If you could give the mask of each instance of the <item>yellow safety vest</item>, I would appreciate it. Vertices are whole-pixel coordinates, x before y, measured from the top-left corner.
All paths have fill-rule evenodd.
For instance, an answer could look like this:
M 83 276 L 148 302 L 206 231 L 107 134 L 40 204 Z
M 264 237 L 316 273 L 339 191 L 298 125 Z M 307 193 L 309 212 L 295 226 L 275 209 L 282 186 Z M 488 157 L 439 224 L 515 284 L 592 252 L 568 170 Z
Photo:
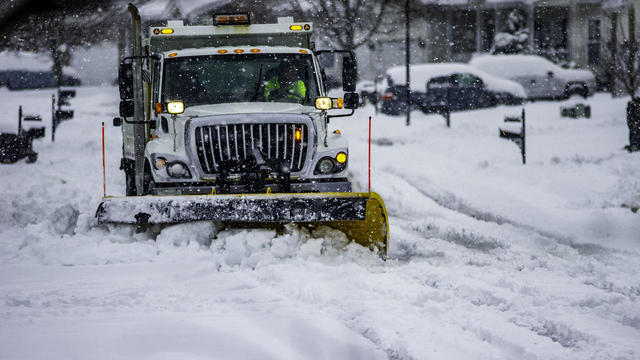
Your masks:
M 286 89 L 286 98 L 295 100 L 298 102 L 304 101 L 306 97 L 306 86 L 302 80 L 298 80 L 294 83 L 289 85 Z M 276 75 L 269 80 L 265 86 L 264 92 L 266 102 L 270 101 L 270 96 L 272 92 L 281 88 L 281 85 Z

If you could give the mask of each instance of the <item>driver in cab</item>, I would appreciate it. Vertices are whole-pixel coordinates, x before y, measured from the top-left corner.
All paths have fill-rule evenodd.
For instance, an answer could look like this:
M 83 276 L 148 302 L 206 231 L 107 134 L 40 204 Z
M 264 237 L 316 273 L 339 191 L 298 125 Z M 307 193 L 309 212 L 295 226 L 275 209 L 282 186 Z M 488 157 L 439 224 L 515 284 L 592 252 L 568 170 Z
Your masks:
M 303 103 L 306 98 L 306 87 L 305 82 L 299 79 L 298 72 L 295 66 L 292 62 L 284 62 L 277 67 L 277 74 L 268 79 L 264 88 L 264 94 L 266 102 L 275 101 Z

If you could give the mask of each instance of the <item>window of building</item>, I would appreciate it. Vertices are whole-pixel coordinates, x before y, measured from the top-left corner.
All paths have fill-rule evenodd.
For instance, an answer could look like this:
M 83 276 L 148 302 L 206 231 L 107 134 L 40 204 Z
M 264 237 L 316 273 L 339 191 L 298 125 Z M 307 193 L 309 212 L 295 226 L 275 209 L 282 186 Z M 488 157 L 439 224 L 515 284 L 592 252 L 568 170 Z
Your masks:
M 451 56 L 453 61 L 467 61 L 469 58 L 472 52 L 476 51 L 476 15 L 475 11 L 457 10 L 452 13 L 451 26 L 451 37 L 449 46 L 451 47 Z
M 588 22 L 588 30 L 587 53 L 588 65 L 595 66 L 599 64 L 601 56 L 601 22 L 599 18 L 591 18 Z

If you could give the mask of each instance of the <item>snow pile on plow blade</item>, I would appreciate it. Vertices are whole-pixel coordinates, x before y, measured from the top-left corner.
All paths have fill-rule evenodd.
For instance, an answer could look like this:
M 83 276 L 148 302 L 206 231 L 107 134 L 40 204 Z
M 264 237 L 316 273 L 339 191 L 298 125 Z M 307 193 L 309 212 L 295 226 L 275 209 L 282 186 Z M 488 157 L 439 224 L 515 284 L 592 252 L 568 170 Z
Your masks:
M 221 222 L 234 226 L 262 224 L 266 226 L 273 224 L 295 223 L 305 225 L 325 225 L 344 232 L 352 240 L 371 249 L 377 249 L 380 255 L 386 259 L 388 250 L 388 219 L 384 204 L 378 193 L 305 193 L 283 194 L 245 194 L 117 197 L 105 197 L 96 214 L 99 223 L 143 224 L 168 224 L 208 220 Z

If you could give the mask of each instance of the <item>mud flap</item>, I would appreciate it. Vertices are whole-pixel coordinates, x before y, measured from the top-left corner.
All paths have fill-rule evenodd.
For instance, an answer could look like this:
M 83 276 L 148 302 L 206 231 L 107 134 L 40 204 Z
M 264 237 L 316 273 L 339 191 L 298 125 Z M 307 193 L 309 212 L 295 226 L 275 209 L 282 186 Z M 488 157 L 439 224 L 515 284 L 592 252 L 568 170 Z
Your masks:
M 378 194 L 373 193 L 304 193 L 282 194 L 245 194 L 162 196 L 106 197 L 100 205 L 96 214 L 99 223 L 142 224 L 168 224 L 209 220 L 231 224 L 266 225 L 293 223 L 312 226 L 325 225 L 342 231 L 352 240 L 379 253 L 386 260 L 388 253 L 388 219 L 384 203 Z

